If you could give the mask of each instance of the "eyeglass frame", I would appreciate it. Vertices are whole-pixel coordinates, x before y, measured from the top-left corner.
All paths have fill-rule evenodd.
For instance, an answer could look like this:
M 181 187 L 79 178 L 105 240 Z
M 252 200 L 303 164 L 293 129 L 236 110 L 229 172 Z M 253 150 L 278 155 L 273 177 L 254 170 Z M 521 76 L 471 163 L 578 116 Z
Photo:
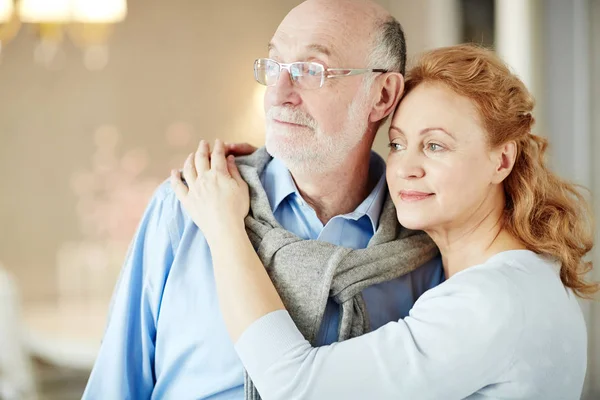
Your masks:
M 273 62 L 279 65 L 279 74 L 275 83 L 271 85 L 263 84 L 265 87 L 272 87 L 276 85 L 281 75 L 283 69 L 287 70 L 293 85 L 297 85 L 292 75 L 291 66 L 295 64 L 304 64 L 306 63 L 320 65 L 323 69 L 320 85 L 314 89 L 304 88 L 306 90 L 315 90 L 323 87 L 326 78 L 336 78 L 359 75 L 370 72 L 379 73 L 386 73 L 391 71 L 386 69 L 352 68 L 327 68 L 321 63 L 313 61 L 298 61 L 290 63 L 282 63 L 269 58 L 259 58 L 254 61 L 254 70 L 255 80 L 260 84 L 262 84 L 257 77 L 257 63 L 262 60 Z M 335 74 L 335 73 L 347 71 L 347 73 L 339 74 Z M 332 71 L 334 74 L 328 75 Z

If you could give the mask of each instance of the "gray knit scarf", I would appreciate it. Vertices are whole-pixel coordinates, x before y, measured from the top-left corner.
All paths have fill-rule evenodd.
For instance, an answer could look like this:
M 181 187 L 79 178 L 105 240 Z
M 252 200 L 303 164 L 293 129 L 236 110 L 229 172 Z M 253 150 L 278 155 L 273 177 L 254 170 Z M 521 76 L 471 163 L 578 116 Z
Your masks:
M 282 228 L 273 215 L 269 201 L 260 180 L 260 175 L 272 157 L 262 148 L 251 155 L 236 159 L 241 174 L 250 187 L 251 210 L 245 221 L 248 235 L 286 307 L 298 328 L 309 342 L 314 345 L 321 323 L 328 298 L 332 297 L 341 307 L 341 317 L 339 327 L 339 342 L 369 332 L 369 319 L 361 292 L 369 286 L 397 278 L 414 270 L 437 255 L 438 251 L 431 239 L 424 233 L 402 228 L 397 221 L 395 208 L 388 195 L 381 213 L 378 228 L 365 249 L 354 250 L 315 240 L 304 240 Z M 245 400 L 260 400 L 260 396 L 249 377 L 245 372 Z

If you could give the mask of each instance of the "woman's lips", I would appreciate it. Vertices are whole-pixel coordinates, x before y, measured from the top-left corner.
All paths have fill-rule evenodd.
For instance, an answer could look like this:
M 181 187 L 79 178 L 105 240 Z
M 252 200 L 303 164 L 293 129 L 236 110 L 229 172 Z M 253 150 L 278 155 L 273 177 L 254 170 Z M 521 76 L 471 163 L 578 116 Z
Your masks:
M 424 200 L 433 196 L 435 195 L 433 193 L 429 193 L 409 190 L 403 190 L 399 192 L 400 199 L 406 202 L 414 202 Z

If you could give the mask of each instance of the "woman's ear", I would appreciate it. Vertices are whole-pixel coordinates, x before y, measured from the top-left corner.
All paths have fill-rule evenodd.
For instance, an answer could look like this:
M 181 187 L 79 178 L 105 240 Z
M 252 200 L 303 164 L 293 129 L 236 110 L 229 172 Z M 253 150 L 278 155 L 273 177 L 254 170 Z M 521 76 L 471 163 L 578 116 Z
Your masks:
M 404 91 L 404 78 L 402 74 L 395 72 L 389 72 L 382 75 L 383 81 L 377 94 L 377 100 L 373 107 L 369 116 L 369 122 L 377 122 L 382 120 L 391 114 L 395 109 L 401 98 Z
M 510 141 L 500 146 L 497 150 L 493 152 L 496 160 L 496 168 L 492 178 L 492 182 L 498 184 L 504 181 L 513 169 L 516 160 L 517 150 L 517 145 L 515 141 Z

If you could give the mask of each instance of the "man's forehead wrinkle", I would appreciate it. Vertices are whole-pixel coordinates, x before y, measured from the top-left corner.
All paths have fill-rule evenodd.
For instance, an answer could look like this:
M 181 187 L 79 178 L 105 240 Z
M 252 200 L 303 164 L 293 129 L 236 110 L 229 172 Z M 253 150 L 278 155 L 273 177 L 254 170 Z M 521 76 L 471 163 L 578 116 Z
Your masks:
M 271 43 L 273 43 L 276 50 L 281 53 L 285 53 L 287 51 L 303 51 L 316 53 L 322 50 L 331 53 L 332 56 L 338 53 L 335 44 L 335 40 L 329 35 L 324 33 L 322 34 L 310 32 L 305 33 L 300 30 L 296 29 L 289 33 L 283 30 L 278 32 L 273 38 Z
M 315 45 L 324 46 L 330 51 L 331 55 L 330 60 L 336 62 L 351 62 L 360 62 L 355 58 L 362 52 L 366 52 L 361 45 L 365 38 L 352 31 L 351 26 L 348 21 L 331 21 L 332 23 L 321 26 L 294 26 L 290 25 L 286 26 L 281 26 L 275 34 L 271 42 L 274 44 L 278 53 L 285 56 L 286 52 L 291 50 L 296 52 L 301 51 L 311 52 L 308 46 Z M 312 49 L 312 53 L 316 53 L 316 49 Z

